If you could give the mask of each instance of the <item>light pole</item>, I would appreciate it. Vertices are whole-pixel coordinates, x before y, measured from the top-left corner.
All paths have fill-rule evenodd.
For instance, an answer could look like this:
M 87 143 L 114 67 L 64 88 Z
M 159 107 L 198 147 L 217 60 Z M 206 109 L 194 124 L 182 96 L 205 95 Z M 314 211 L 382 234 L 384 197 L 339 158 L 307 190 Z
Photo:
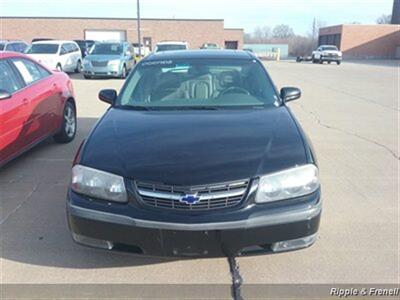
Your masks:
M 140 24 L 140 0 L 137 0 L 137 28 L 138 44 L 138 49 L 139 59 L 141 56 L 141 41 Z

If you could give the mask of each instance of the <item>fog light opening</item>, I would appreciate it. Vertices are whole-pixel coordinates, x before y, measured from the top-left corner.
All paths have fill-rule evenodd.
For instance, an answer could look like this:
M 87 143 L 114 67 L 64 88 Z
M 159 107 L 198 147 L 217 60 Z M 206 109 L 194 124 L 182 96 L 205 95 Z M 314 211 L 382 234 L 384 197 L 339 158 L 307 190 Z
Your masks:
M 88 246 L 98 248 L 109 250 L 113 249 L 114 245 L 111 241 L 102 240 L 89 237 L 73 233 L 72 232 L 72 236 L 75 242 Z
M 271 247 L 272 251 L 277 252 L 289 251 L 292 250 L 304 248 L 311 246 L 316 240 L 318 234 L 314 234 L 309 236 L 297 239 L 290 240 L 277 242 L 272 244 Z

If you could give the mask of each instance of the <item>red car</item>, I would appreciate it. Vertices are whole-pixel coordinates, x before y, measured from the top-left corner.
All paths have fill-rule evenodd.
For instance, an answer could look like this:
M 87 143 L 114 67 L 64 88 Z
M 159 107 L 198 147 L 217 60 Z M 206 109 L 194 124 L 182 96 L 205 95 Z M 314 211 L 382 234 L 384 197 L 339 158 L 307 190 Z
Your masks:
M 45 139 L 52 136 L 56 142 L 67 143 L 73 140 L 75 136 L 77 123 L 76 118 L 76 107 L 72 83 L 68 75 L 62 72 L 53 72 L 37 62 L 22 54 L 11 52 L 2 52 L 0 58 L 0 167 Z

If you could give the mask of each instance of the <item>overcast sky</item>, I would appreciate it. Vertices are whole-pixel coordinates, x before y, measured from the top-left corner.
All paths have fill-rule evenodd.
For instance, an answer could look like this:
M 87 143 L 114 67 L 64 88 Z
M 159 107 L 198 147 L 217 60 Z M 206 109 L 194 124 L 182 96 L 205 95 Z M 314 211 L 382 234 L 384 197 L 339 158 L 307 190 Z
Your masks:
M 359 22 L 363 24 L 373 24 L 381 14 L 391 14 L 393 0 L 141 0 L 141 7 L 142 17 L 149 18 L 220 18 L 225 19 L 225 27 L 242 27 L 248 32 L 252 32 L 256 26 L 267 26 L 272 27 L 277 24 L 288 24 L 294 29 L 295 33 L 303 34 L 308 32 L 314 17 L 328 25 L 333 25 L 342 23 Z M 0 16 L 29 16 L 70 17 L 74 16 L 81 17 L 136 17 L 136 0 L 0 0 Z

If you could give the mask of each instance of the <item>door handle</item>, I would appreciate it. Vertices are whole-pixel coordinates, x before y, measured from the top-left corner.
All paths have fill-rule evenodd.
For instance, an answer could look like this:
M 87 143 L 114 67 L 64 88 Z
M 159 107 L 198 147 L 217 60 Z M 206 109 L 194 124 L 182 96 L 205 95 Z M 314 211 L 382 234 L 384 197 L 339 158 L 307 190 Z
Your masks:
M 25 97 L 22 101 L 23 106 L 24 105 L 27 105 L 29 102 L 30 101 L 26 98 Z

